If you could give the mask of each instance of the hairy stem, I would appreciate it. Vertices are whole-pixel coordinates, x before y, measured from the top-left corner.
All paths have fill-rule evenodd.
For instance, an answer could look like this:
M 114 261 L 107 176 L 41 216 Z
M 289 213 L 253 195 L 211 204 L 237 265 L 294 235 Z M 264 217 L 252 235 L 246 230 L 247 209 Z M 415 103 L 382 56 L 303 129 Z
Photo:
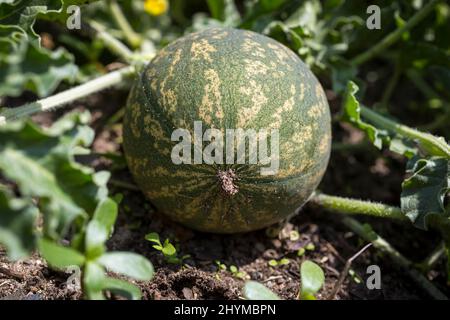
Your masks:
M 311 199 L 310 201 L 327 209 L 338 212 L 348 214 L 361 214 L 384 218 L 390 218 L 406 222 L 410 220 L 402 213 L 400 208 L 378 203 L 335 196 L 328 195 L 320 193 L 316 193 Z
M 413 140 L 417 140 L 424 149 L 431 154 L 444 156 L 450 159 L 450 146 L 442 139 L 436 137 L 431 134 L 422 132 L 418 130 L 409 127 L 398 123 L 394 121 L 384 117 L 368 108 L 361 106 L 361 115 L 371 122 L 377 126 L 381 128 L 392 132 L 396 132 L 404 136 Z
M 99 77 L 83 84 L 61 92 L 49 97 L 39 100 L 35 102 L 26 104 L 16 108 L 9 108 L 0 113 L 0 125 L 8 123 L 11 121 L 28 116 L 38 112 L 47 111 L 61 107 L 76 100 L 120 83 L 131 76 L 135 74 L 135 67 L 129 66 L 118 70 Z
M 118 26 L 122 31 L 129 44 L 134 48 L 138 48 L 142 43 L 142 39 L 139 34 L 136 33 L 131 26 L 126 18 L 116 0 L 108 0 L 108 6 L 113 18 Z
M 386 254 L 391 258 L 393 262 L 403 269 L 413 280 L 433 298 L 439 300 L 447 300 L 448 298 L 425 277 L 417 270 L 412 267 L 413 263 L 405 257 L 394 248 L 384 239 L 374 232 L 371 228 L 367 228 L 356 220 L 346 216 L 342 221 L 345 225 L 363 239 L 372 243 L 374 247 Z
M 91 28 L 95 30 L 97 38 L 101 40 L 107 48 L 120 57 L 126 62 L 131 63 L 135 60 L 135 56 L 133 52 L 126 46 L 106 31 L 104 27 L 96 21 L 90 20 L 88 23 Z
M 369 50 L 359 55 L 353 59 L 353 64 L 358 65 L 362 64 L 370 60 L 395 43 L 401 38 L 402 34 L 406 32 L 415 26 L 427 16 L 441 0 L 433 0 L 423 6 L 423 8 L 414 15 L 401 27 L 397 29 L 389 34 L 378 43 Z

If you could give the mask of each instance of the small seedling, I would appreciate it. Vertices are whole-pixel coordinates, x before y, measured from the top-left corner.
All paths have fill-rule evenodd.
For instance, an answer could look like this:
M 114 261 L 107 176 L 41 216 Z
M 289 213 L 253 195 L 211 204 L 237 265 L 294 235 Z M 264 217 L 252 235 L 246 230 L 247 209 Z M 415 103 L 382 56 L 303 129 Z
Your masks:
M 234 277 L 245 280 L 246 276 L 247 278 L 247 273 L 244 271 L 240 271 L 239 268 L 234 265 L 231 265 L 229 268 L 229 270 L 232 274 Z
M 213 262 L 217 265 L 218 269 L 217 271 L 219 272 L 221 271 L 225 271 L 227 270 L 227 266 L 219 261 L 220 260 L 216 260 Z
M 281 258 L 283 259 L 277 260 L 273 259 L 268 262 L 268 265 L 272 267 L 276 267 L 286 265 L 290 263 L 290 260 L 286 258 Z
M 183 264 L 184 260 L 190 257 L 190 255 L 183 255 L 182 257 L 178 257 L 177 250 L 175 246 L 171 243 L 169 238 L 166 238 L 162 244 L 158 233 L 153 232 L 146 235 L 145 239 L 153 243 L 154 243 L 153 248 L 161 252 L 164 256 L 167 262 L 171 264 Z
M 305 248 L 301 247 L 303 248 L 298 249 L 297 254 L 297 256 L 301 257 L 302 256 L 305 254 Z
M 306 250 L 310 251 L 314 251 L 315 249 L 315 245 L 311 242 L 309 243 L 308 243 L 305 247 Z

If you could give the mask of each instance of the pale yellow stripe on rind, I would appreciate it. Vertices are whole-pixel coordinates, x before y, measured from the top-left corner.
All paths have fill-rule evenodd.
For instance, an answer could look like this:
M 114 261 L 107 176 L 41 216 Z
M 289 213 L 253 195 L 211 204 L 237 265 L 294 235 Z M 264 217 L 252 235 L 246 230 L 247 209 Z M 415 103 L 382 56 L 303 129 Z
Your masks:
M 204 71 L 204 76 L 206 80 L 206 83 L 204 87 L 204 95 L 198 112 L 201 119 L 208 125 L 213 126 L 213 118 L 218 119 L 218 125 L 220 126 L 225 114 L 222 105 L 222 97 L 220 89 L 221 82 L 218 73 L 213 69 L 208 69 Z
M 259 84 L 254 80 L 250 80 L 247 86 L 242 86 L 244 87 L 239 88 L 239 92 L 246 95 L 250 97 L 252 104 L 250 107 L 246 107 L 242 108 L 238 115 L 237 128 L 245 128 L 246 123 L 247 124 L 257 116 L 263 105 L 267 103 L 268 99 L 264 93 L 263 89 L 261 84 Z

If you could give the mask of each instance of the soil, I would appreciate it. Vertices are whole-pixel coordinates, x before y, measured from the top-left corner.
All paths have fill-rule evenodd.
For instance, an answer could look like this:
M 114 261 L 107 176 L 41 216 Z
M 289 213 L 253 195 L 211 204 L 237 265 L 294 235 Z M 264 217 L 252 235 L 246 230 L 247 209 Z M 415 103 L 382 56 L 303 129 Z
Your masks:
M 306 259 L 313 260 L 323 268 L 326 278 L 325 286 L 318 295 L 318 299 L 328 299 L 348 259 L 361 249 L 366 243 L 343 226 L 338 215 L 307 203 L 297 216 L 264 230 L 236 235 L 218 235 L 196 232 L 172 222 L 159 213 L 139 191 L 121 187 L 111 182 L 112 193 L 123 193 L 123 199 L 114 233 L 108 244 L 109 250 L 124 250 L 137 252 L 149 258 L 155 266 L 156 272 L 154 279 L 146 283 L 138 283 L 142 290 L 144 299 L 241 299 L 244 280 L 251 279 L 259 281 L 285 299 L 297 299 L 300 284 L 299 265 Z M 350 126 L 335 122 L 333 129 L 334 141 L 355 144 L 351 151 L 333 151 L 326 174 L 319 188 L 326 193 L 384 202 L 395 205 L 399 204 L 400 187 L 405 166 L 405 160 L 388 152 L 379 152 L 367 142 L 359 144 L 365 137 Z M 427 294 L 387 257 L 371 246 L 352 263 L 352 276 L 347 276 L 334 299 L 428 299 Z M 81 299 L 82 295 L 79 289 L 67 282 L 70 273 L 48 269 L 44 261 L 36 254 L 25 260 L 8 263 L 4 251 L 0 251 L 0 299 Z M 93 116 L 92 126 L 96 131 L 96 138 L 92 149 L 97 152 L 111 152 L 120 151 L 120 124 L 106 125 L 106 121 L 125 104 L 127 90 L 107 90 L 63 109 L 89 109 Z M 413 261 L 424 259 L 429 252 L 439 244 L 439 236 L 394 223 L 372 219 L 360 219 L 368 222 L 397 249 Z M 162 239 L 169 238 L 176 246 L 180 257 L 187 255 L 181 264 L 171 264 L 143 238 L 149 232 L 158 232 Z M 104 158 L 88 157 L 80 160 L 99 170 L 106 169 L 112 170 L 112 180 L 134 184 L 128 170 Z M 441 261 L 426 275 L 444 292 L 450 296 L 450 288 L 445 286 L 445 266 Z M 366 286 L 367 266 L 376 264 L 381 268 L 381 289 L 368 290 Z M 50 125 L 63 111 L 34 115 L 34 120 L 43 125 Z M 337 115 L 339 103 L 328 91 L 332 112 Z M 270 260 L 288 259 L 289 264 L 273 267 L 268 264 Z M 310 244 L 302 256 L 297 256 L 297 250 Z M 236 266 L 240 273 L 229 272 L 232 265 Z M 228 267 L 226 271 L 218 267 L 218 262 Z M 21 104 L 16 101 L 7 101 L 6 105 Z M 21 100 L 33 100 L 33 96 L 24 96 Z

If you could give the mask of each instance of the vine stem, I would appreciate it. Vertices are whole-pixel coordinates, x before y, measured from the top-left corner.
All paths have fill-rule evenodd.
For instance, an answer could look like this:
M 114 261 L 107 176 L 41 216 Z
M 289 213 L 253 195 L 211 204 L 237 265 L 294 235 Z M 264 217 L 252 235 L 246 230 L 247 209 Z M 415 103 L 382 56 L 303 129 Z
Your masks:
M 433 0 L 423 6 L 423 8 L 414 15 L 401 27 L 397 29 L 389 34 L 369 50 L 357 56 L 353 60 L 353 64 L 357 66 L 362 64 L 370 60 L 389 47 L 399 40 L 403 34 L 415 26 L 427 16 L 441 0 Z
M 47 111 L 61 107 L 68 103 L 72 102 L 77 99 L 87 96 L 91 94 L 120 83 L 131 76 L 135 74 L 135 66 L 129 66 L 118 70 L 99 77 L 83 84 L 61 92 L 47 98 L 42 99 L 35 102 L 29 103 L 19 107 L 6 109 L 6 110 L 0 113 L 0 125 L 3 125 L 11 121 L 31 115 L 38 112 Z
M 400 208 L 391 206 L 384 204 L 342 197 L 328 195 L 318 192 L 316 192 L 313 196 L 310 201 L 327 209 L 338 212 L 348 214 L 361 214 L 383 218 L 392 218 L 401 221 L 407 222 L 410 220 L 402 213 Z
M 346 226 L 363 239 L 372 243 L 374 247 L 386 254 L 391 258 L 393 262 L 403 269 L 413 280 L 433 298 L 439 300 L 448 300 L 448 298 L 437 288 L 423 275 L 417 270 L 413 268 L 413 263 L 405 257 L 388 243 L 388 242 L 377 234 L 370 228 L 366 228 L 365 226 L 354 219 L 346 216 L 342 221 Z
M 409 127 L 398 123 L 394 121 L 384 117 L 376 112 L 375 112 L 370 109 L 360 105 L 361 115 L 377 126 L 381 128 L 389 131 L 398 133 L 413 140 L 418 140 L 423 148 L 430 150 L 431 148 L 431 154 L 439 154 L 448 158 L 450 158 L 450 146 L 442 139 L 436 137 L 431 134 L 422 132 L 418 130 Z
M 138 48 L 142 43 L 142 39 L 133 29 L 126 18 L 116 0 L 108 0 L 108 7 L 111 13 L 113 18 L 117 24 L 124 34 L 125 38 L 126 38 L 128 43 L 134 48 Z
M 126 46 L 121 42 L 108 33 L 102 25 L 95 21 L 91 20 L 87 22 L 91 28 L 95 30 L 97 38 L 102 41 L 104 45 L 114 53 L 126 61 L 126 62 L 131 63 L 136 59 L 134 53 Z

